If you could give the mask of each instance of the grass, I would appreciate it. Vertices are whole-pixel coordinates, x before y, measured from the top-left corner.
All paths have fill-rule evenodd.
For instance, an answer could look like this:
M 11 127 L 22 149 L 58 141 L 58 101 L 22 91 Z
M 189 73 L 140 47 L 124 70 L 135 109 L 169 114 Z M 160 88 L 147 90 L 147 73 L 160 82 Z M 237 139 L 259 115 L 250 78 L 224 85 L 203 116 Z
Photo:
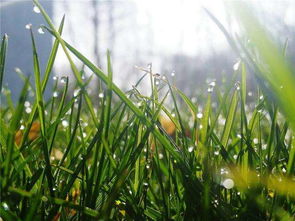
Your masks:
M 27 76 L 22 76 L 24 85 L 18 101 L 14 104 L 10 98 L 9 88 L 2 87 L 6 51 L 8 40 L 6 35 L 2 38 L 0 58 L 0 85 L 2 92 L 1 117 L 0 125 L 1 199 L 1 219 L 6 220 L 93 220 L 101 219 L 128 220 L 293 220 L 295 212 L 294 149 L 295 103 L 293 98 L 294 86 L 294 68 L 289 65 L 284 52 L 288 47 L 279 49 L 246 5 L 234 5 L 235 16 L 245 30 L 244 35 L 253 42 L 254 47 L 243 42 L 242 37 L 231 36 L 217 19 L 207 11 L 209 15 L 225 35 L 230 44 L 240 57 L 241 62 L 232 75 L 232 79 L 222 83 L 212 83 L 200 94 L 196 94 L 198 99 L 191 99 L 178 89 L 169 76 L 153 74 L 152 67 L 142 68 L 143 76 L 131 90 L 124 92 L 113 83 L 113 75 L 110 52 L 107 53 L 107 72 L 103 71 L 92 63 L 71 45 L 62 39 L 63 19 L 57 31 L 39 2 L 35 0 L 34 4 L 38 7 L 49 25 L 45 27 L 55 38 L 45 71 L 41 74 L 33 33 L 30 29 L 34 66 L 34 85 Z M 47 101 L 42 98 L 50 77 L 58 48 L 65 52 L 77 81 L 74 95 L 68 98 L 68 79 L 55 77 L 54 96 Z M 91 79 L 83 79 L 83 70 L 79 70 L 73 61 L 74 55 L 102 81 L 103 85 L 92 98 L 88 93 L 87 86 Z M 251 72 L 257 80 L 257 88 L 249 100 L 246 79 Z M 148 95 L 142 94 L 136 87 L 145 80 L 150 80 L 151 91 Z M 57 81 L 61 81 L 62 88 L 57 87 Z

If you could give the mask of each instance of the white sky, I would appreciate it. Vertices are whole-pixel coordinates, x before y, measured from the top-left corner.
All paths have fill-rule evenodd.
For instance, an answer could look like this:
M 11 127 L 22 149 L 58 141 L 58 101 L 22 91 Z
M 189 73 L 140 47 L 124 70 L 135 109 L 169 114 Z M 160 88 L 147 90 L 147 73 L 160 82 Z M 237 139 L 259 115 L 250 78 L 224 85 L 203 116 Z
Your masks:
M 120 84 L 125 78 L 124 67 L 127 73 L 134 65 L 138 65 L 136 59 L 144 60 L 146 64 L 152 62 L 154 68 L 159 70 L 162 65 L 161 59 L 168 56 L 172 56 L 176 54 L 183 54 L 189 56 L 194 56 L 199 55 L 206 56 L 214 51 L 218 51 L 228 46 L 226 41 L 222 33 L 206 14 L 202 7 L 209 9 L 226 27 L 231 20 L 228 17 L 222 0 L 127 0 L 125 1 L 114 1 L 114 13 L 115 21 L 116 37 L 114 42 L 109 41 L 109 35 L 107 23 L 107 1 L 100 1 L 102 5 L 98 15 L 103 20 L 100 29 L 100 36 L 99 41 L 101 56 L 105 61 L 105 53 L 108 48 L 112 47 L 114 51 L 113 57 L 115 61 L 114 66 L 114 72 L 121 72 L 119 77 L 116 81 Z M 63 34 L 64 38 L 68 40 L 87 57 L 94 61 L 93 43 L 94 45 L 92 17 L 94 12 L 92 9 L 91 1 L 71 1 L 55 1 L 54 7 L 55 23 L 58 24 L 63 14 L 66 13 L 66 21 Z M 295 6 L 292 0 L 270 1 L 250 1 L 259 7 L 274 14 L 281 11 L 276 8 L 279 4 L 284 8 L 286 4 L 290 7 L 287 8 L 283 18 L 286 23 L 294 25 Z M 68 63 L 65 57 L 60 53 L 57 62 L 57 70 L 63 72 Z M 69 2 L 66 8 L 64 2 Z M 235 25 L 231 25 L 236 30 Z

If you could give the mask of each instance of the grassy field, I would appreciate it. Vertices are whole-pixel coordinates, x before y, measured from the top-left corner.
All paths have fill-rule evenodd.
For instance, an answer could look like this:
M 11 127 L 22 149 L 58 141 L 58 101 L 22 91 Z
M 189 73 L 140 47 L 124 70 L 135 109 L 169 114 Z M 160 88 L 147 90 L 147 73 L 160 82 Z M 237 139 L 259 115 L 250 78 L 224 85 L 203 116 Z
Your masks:
M 274 44 L 270 36 L 253 15 L 246 4 L 233 4 L 232 12 L 244 31 L 243 36 L 231 36 L 213 15 L 207 12 L 240 58 L 229 78 L 222 82 L 210 82 L 191 99 L 178 89 L 173 79 L 178 77 L 154 74 L 151 66 L 141 68 L 143 76 L 131 90 L 124 92 L 113 83 L 111 56 L 107 53 L 107 71 L 101 70 L 61 37 L 64 21 L 56 29 L 40 4 L 35 0 L 35 9 L 48 23 L 42 28 L 56 37 L 44 73 L 40 73 L 37 51 L 32 30 L 28 27 L 31 36 L 34 65 L 34 83 L 27 77 L 20 74 L 24 82 L 22 91 L 16 104 L 11 101 L 9 89 L 1 85 L 5 69 L 5 58 L 8 39 L 6 35 L 2 37 L 0 60 L 1 119 L 0 124 L 1 216 L 3 220 L 191 220 L 294 220 L 295 208 L 295 150 L 294 146 L 295 112 L 295 82 L 294 69 L 285 56 L 288 47 Z M 58 48 L 66 54 L 76 80 L 74 95 L 68 96 L 68 77 L 59 78 L 51 74 Z M 102 86 L 94 97 L 88 94 L 87 85 L 92 80 L 83 78 L 83 70 L 79 70 L 73 61 L 73 57 L 77 58 L 101 80 Z M 55 84 L 51 100 L 44 100 L 43 95 L 49 80 Z M 150 93 L 142 94 L 136 87 L 146 80 L 150 81 Z M 246 78 L 251 73 L 256 80 L 255 91 L 248 91 Z

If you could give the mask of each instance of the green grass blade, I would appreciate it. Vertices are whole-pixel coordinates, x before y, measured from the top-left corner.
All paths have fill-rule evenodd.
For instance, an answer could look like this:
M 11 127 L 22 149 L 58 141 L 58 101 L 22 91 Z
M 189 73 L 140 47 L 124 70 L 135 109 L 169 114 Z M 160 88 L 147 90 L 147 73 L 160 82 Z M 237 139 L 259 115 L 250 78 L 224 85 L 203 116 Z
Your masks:
M 2 38 L 0 54 L 0 90 L 2 94 L 2 87 L 4 72 L 6 56 L 6 52 L 8 43 L 8 38 L 7 34 L 4 34 L 3 38 Z

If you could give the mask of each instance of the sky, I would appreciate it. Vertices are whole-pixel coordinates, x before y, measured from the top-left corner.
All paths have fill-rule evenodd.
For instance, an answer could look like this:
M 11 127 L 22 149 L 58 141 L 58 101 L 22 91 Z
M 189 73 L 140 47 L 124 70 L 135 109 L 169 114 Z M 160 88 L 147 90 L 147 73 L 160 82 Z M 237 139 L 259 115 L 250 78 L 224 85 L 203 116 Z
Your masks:
M 209 0 L 119 0 L 111 1 L 113 5 L 113 27 L 114 32 L 110 31 L 109 16 L 109 9 L 110 1 L 100 0 L 98 2 L 100 6 L 97 10 L 93 10 L 92 0 L 53 0 L 53 13 L 52 17 L 55 24 L 58 25 L 63 15 L 66 14 L 66 20 L 63 33 L 63 37 L 92 61 L 104 68 L 106 63 L 106 50 L 111 48 L 113 61 L 115 77 L 115 82 L 120 86 L 126 86 L 126 78 L 130 76 L 130 73 L 136 73 L 134 66 L 145 66 L 152 62 L 155 73 L 161 71 L 163 66 L 172 71 L 174 67 L 165 63 L 171 56 L 180 55 L 191 57 L 200 56 L 204 57 L 209 56 L 215 51 L 221 51 L 229 47 L 222 33 L 210 19 L 202 8 L 206 8 L 219 19 L 219 21 L 227 27 L 231 24 L 230 30 L 234 32 L 238 31 L 237 26 L 228 14 L 224 3 L 229 4 L 233 1 Z M 255 1 L 248 1 L 258 10 L 260 15 L 270 14 L 268 24 L 276 24 L 271 19 L 280 19 L 292 28 L 295 26 L 295 0 L 257 0 Z M 60 49 L 55 66 L 55 72 L 60 75 L 68 75 L 71 71 L 64 53 Z M 10 7 L 23 0 L 2 0 L 0 7 Z M 97 39 L 95 40 L 93 19 L 96 15 L 100 20 Z M 96 43 L 99 47 L 99 52 L 100 60 L 97 61 L 94 49 Z M 133 78 L 138 80 L 138 75 Z

